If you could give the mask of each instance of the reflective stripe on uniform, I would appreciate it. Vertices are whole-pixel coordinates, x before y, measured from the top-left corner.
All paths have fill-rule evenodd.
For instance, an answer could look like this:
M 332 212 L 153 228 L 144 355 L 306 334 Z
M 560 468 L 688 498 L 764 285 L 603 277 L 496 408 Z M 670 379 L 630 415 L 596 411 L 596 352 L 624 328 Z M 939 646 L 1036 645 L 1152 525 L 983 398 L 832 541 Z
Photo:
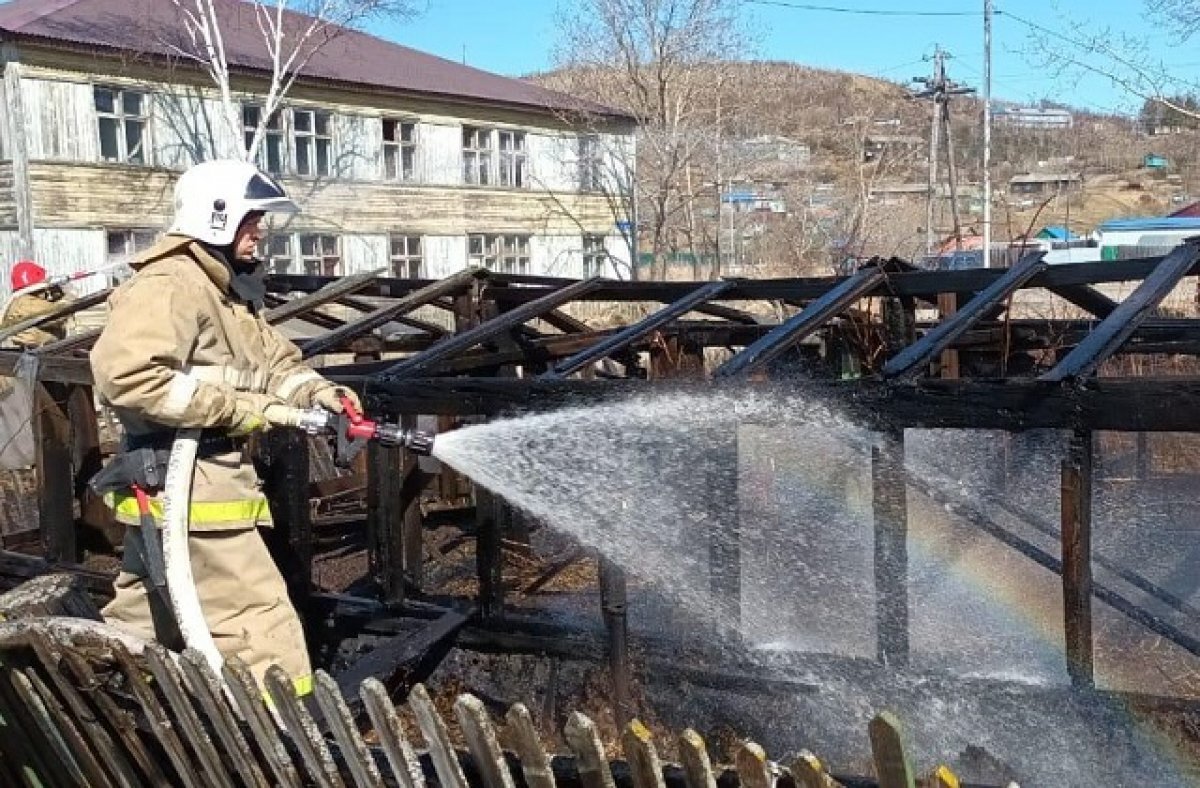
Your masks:
M 315 371 L 310 369 L 305 369 L 294 373 L 284 378 L 276 388 L 275 394 L 278 398 L 286 401 L 290 399 L 291 395 L 303 385 L 312 381 L 322 379 L 321 375 Z
M 248 521 L 252 522 L 269 520 L 269 507 L 265 498 L 222 502 L 192 502 L 189 507 L 189 519 L 192 524 L 212 524 Z M 136 522 L 140 514 L 136 498 L 132 494 L 118 492 L 105 494 L 104 501 L 119 516 L 124 517 Z M 151 498 L 149 502 L 150 512 L 158 522 L 162 522 L 165 515 L 162 500 Z
M 162 405 L 162 410 L 165 415 L 172 418 L 181 418 L 186 411 L 197 391 L 199 382 L 197 378 L 187 373 L 177 371 L 173 375 L 167 391 L 166 398 Z

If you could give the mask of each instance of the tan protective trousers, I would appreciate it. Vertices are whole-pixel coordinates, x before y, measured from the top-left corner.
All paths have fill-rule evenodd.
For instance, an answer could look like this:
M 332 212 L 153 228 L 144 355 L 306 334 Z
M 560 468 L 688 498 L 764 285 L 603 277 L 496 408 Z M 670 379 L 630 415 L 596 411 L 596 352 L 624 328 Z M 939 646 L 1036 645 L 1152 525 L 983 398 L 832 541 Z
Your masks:
M 280 665 L 294 681 L 298 695 L 308 694 L 312 684 L 311 668 L 300 620 L 290 601 L 285 584 L 257 528 L 189 533 L 189 546 L 193 575 L 202 609 L 218 650 L 226 659 L 235 655 L 247 664 L 261 687 L 265 688 L 264 677 L 268 666 Z M 115 597 L 102 611 L 105 621 L 148 640 L 155 640 L 176 651 L 182 647 L 173 615 L 161 595 L 152 591 L 143 558 L 141 530 L 132 526 L 125 530 L 122 569 L 114 584 Z

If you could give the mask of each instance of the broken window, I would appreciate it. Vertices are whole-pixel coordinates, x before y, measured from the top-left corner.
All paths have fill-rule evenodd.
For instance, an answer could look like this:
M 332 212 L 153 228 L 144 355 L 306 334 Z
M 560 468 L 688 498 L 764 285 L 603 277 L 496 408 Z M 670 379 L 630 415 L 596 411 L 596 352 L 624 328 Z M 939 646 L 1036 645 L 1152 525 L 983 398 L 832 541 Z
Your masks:
M 288 234 L 272 234 L 259 243 L 258 256 L 265 261 L 266 269 L 269 274 L 286 274 L 293 273 L 294 259 L 292 237 Z
M 305 274 L 313 276 L 327 276 L 332 277 L 340 275 L 340 263 L 339 240 L 337 236 L 324 234 L 303 234 L 299 236 L 300 246 L 300 259 Z
M 97 115 L 101 159 L 105 161 L 143 164 L 147 163 L 146 145 L 147 127 L 147 103 L 145 94 L 141 92 L 102 86 L 94 86 L 93 91 L 95 108 Z
M 115 286 L 130 275 L 130 270 L 124 266 L 139 253 L 151 247 L 155 242 L 157 235 L 156 231 L 137 229 L 108 229 L 106 233 L 106 264 L 123 266 L 109 272 L 108 277 L 109 286 Z
M 484 267 L 497 272 L 516 274 L 528 274 L 530 269 L 530 235 L 470 235 L 468 239 L 468 259 L 470 265 Z
M 384 118 L 383 123 L 383 146 L 385 179 L 393 181 L 410 181 L 415 179 L 416 137 L 416 122 Z

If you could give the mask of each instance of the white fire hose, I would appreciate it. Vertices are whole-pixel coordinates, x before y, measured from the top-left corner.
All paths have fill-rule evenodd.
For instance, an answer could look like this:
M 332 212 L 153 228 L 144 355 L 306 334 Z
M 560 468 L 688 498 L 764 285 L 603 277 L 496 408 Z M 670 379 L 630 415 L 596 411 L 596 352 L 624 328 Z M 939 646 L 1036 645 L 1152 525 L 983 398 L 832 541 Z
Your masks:
M 191 499 L 191 488 L 200 434 L 200 429 L 184 429 L 178 431 L 172 446 L 162 494 L 164 512 L 163 535 L 163 552 L 168 594 L 174 616 L 185 644 L 203 655 L 216 676 L 220 678 L 224 661 L 213 639 L 205 618 L 193 577 L 189 546 L 189 519 Z

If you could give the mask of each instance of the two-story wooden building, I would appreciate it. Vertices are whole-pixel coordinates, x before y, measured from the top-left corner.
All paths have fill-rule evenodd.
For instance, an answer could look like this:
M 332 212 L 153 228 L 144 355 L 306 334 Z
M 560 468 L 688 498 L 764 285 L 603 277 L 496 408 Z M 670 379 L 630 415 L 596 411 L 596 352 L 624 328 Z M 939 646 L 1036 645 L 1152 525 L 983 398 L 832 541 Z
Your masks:
M 619 276 L 632 255 L 617 226 L 628 226 L 628 216 L 617 215 L 608 181 L 633 159 L 634 121 L 616 111 L 409 49 L 357 31 L 340 30 L 308 61 L 280 111 L 270 119 L 258 163 L 279 176 L 304 212 L 272 230 L 267 251 L 274 271 L 339 275 L 388 266 L 400 276 L 440 277 L 473 263 L 506 272 Z M 56 272 L 88 270 L 125 259 L 169 225 L 176 176 L 196 161 L 234 154 L 238 145 L 217 90 L 199 64 L 178 55 L 188 43 L 177 9 L 169 0 L 12 0 L 0 6 L 0 267 L 29 256 Z M 236 0 L 216 0 L 232 75 L 234 109 L 251 135 L 260 118 L 270 65 L 252 4 Z

